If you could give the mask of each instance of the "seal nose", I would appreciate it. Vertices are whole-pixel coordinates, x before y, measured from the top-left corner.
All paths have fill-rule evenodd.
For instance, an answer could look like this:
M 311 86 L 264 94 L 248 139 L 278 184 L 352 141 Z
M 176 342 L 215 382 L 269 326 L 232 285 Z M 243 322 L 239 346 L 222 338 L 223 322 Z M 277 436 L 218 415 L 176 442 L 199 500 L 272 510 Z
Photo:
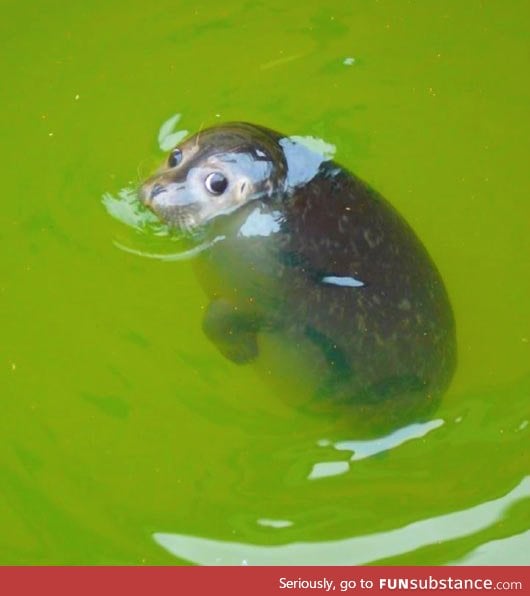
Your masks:
M 151 200 L 155 198 L 158 195 L 166 190 L 164 186 L 161 184 L 157 183 L 152 186 L 150 193 L 150 198 Z

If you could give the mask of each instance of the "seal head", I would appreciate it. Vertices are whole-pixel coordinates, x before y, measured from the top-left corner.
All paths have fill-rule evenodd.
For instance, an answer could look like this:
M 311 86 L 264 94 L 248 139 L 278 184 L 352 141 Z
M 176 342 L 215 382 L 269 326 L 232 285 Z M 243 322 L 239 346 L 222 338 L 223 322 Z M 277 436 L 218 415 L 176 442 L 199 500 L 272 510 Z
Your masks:
M 173 228 L 184 231 L 192 231 L 220 215 L 225 215 L 256 199 L 266 199 L 279 196 L 284 188 L 287 166 L 275 133 L 266 129 L 243 123 L 227 124 L 200 132 L 172 150 L 165 165 L 142 185 L 139 193 L 141 201 L 158 215 L 160 219 Z

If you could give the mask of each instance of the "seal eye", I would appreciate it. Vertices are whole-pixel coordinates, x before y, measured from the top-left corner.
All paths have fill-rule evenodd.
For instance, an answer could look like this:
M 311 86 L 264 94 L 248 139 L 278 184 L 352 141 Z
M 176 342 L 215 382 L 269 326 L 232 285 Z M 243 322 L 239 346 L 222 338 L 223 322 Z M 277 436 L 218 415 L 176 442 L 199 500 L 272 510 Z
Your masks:
M 170 154 L 168 158 L 168 167 L 173 168 L 180 164 L 180 163 L 182 159 L 182 152 L 179 148 L 175 148 Z
M 208 175 L 205 181 L 206 188 L 211 194 L 216 195 L 221 195 L 226 189 L 228 185 L 228 180 L 222 173 L 218 172 L 213 172 Z

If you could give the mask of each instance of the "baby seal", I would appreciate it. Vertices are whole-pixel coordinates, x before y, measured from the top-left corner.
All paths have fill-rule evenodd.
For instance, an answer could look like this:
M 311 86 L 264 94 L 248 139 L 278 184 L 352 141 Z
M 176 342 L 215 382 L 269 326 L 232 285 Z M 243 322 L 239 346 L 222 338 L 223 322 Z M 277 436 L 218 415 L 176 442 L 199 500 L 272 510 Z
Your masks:
M 299 140 L 256 125 L 231 122 L 201 131 L 172 150 L 165 165 L 142 185 L 139 198 L 168 225 L 189 235 L 192 241 L 206 243 L 195 262 L 202 284 L 210 299 L 203 323 L 206 335 L 226 358 L 239 365 L 260 359 L 265 337 L 274 337 L 277 345 L 286 345 L 301 365 L 293 375 L 313 375 L 317 380 L 310 402 L 315 407 L 353 406 L 367 417 L 379 412 L 389 423 L 420 418 L 432 409 L 452 378 L 456 360 L 455 324 L 448 296 L 437 268 L 411 227 L 383 197 L 346 169 Z M 264 364 L 274 377 L 274 357 Z

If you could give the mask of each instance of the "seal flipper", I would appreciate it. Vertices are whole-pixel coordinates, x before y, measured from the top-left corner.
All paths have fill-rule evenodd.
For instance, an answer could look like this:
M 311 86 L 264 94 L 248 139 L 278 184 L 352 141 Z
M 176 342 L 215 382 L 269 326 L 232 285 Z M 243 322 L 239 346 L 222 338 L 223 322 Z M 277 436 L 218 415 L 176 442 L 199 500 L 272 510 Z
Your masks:
M 225 358 L 237 364 L 245 364 L 255 359 L 258 354 L 258 348 L 256 335 L 259 328 L 257 317 L 247 312 L 238 311 L 236 307 L 227 301 L 222 299 L 213 300 L 208 306 L 203 321 L 203 331 Z

